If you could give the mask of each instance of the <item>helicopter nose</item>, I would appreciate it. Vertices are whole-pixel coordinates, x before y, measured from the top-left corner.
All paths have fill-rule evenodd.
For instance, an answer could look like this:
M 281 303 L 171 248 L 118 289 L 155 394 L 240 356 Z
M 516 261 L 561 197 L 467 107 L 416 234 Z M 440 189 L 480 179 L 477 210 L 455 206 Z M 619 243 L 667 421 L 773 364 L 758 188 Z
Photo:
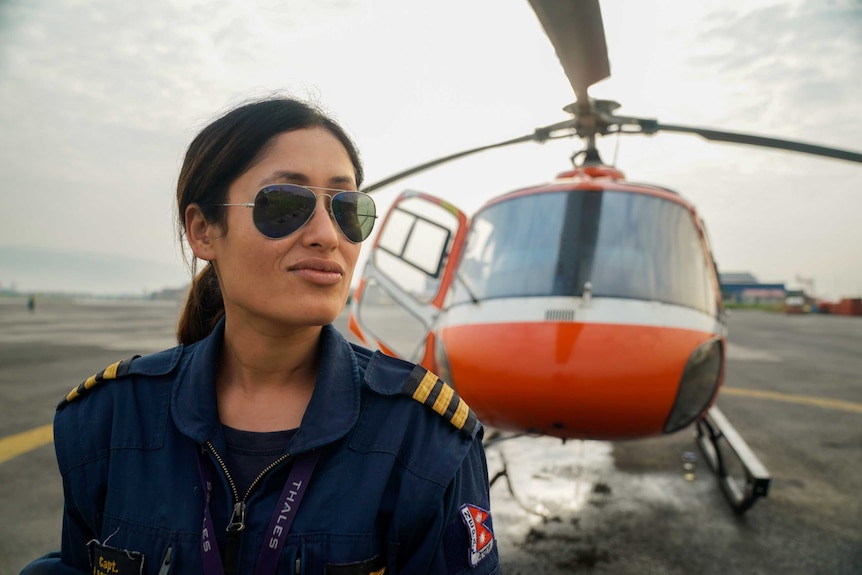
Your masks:
M 663 434 L 675 405 L 680 404 L 679 412 L 687 418 L 713 396 L 705 391 L 708 386 L 696 385 L 697 392 L 686 391 L 678 403 L 681 376 L 694 349 L 715 336 L 689 330 L 658 327 L 580 323 L 566 320 L 529 323 L 455 326 L 441 330 L 454 387 L 485 424 L 503 430 L 533 432 L 562 438 L 623 439 Z M 707 353 L 708 362 L 699 362 L 691 369 L 692 381 L 705 381 L 705 373 L 714 367 L 714 356 Z M 673 421 L 681 424 L 684 417 L 678 416 Z M 500 367 L 489 371 L 490 364 Z

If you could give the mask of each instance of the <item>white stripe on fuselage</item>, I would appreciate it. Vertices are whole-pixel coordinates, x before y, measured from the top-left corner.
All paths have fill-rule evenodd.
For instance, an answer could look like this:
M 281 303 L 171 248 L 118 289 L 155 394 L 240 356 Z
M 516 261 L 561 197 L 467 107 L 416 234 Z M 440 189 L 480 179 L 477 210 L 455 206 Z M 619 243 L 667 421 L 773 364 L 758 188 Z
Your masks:
M 575 323 L 611 324 L 676 328 L 726 335 L 724 325 L 715 317 L 691 308 L 658 302 L 615 298 L 604 298 L 594 297 L 589 302 L 577 297 L 525 297 L 521 298 L 503 298 L 484 300 L 477 303 L 461 303 L 453 306 L 442 313 L 435 327 L 439 328 L 478 324 L 509 323 L 536 323 L 561 320 L 546 320 L 546 312 L 552 310 L 559 318 L 561 312 L 573 311 Z

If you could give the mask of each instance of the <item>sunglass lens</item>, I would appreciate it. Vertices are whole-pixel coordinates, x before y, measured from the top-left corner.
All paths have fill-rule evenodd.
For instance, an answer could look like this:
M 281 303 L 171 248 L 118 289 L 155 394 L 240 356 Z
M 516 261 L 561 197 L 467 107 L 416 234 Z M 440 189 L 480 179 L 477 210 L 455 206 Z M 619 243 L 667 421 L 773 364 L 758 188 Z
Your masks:
M 316 198 L 313 192 L 303 187 L 290 185 L 270 186 L 261 190 L 257 195 L 254 202 L 253 220 L 257 228 L 264 236 L 274 239 L 286 237 L 296 231 L 306 223 L 313 213 L 316 205 Z
M 336 221 L 344 234 L 351 241 L 357 243 L 361 242 L 368 238 L 374 226 L 376 215 L 376 209 L 373 199 L 364 192 L 339 192 L 334 196 L 331 203 L 331 209 Z

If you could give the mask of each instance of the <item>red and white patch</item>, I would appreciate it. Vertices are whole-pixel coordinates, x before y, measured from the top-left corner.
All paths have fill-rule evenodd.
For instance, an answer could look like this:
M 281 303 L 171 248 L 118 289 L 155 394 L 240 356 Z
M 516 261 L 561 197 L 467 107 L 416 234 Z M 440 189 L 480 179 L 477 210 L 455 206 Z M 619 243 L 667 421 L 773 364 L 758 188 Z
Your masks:
M 490 554 L 494 546 L 494 536 L 492 531 L 485 523 L 490 520 L 490 512 L 470 504 L 465 504 L 460 507 L 461 517 L 468 530 L 470 541 L 469 555 L 468 559 L 471 566 L 476 567 L 483 558 Z

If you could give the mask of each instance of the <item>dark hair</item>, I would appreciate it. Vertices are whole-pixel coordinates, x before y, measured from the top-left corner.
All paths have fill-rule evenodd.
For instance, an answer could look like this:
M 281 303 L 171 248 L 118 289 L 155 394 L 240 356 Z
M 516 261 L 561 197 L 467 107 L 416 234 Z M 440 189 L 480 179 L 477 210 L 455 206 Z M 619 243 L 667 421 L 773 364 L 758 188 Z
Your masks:
M 230 111 L 207 126 L 194 138 L 187 151 L 178 179 L 177 189 L 178 229 L 181 243 L 185 233 L 185 211 L 189 205 L 197 203 L 207 221 L 225 224 L 225 209 L 216 204 L 225 203 L 230 184 L 247 170 L 266 152 L 276 136 L 283 133 L 301 129 L 321 127 L 332 133 L 344 146 L 354 167 L 357 187 L 362 184 L 363 171 L 357 148 L 341 126 L 316 106 L 300 100 L 277 97 L 247 103 Z M 196 258 L 192 257 L 191 266 L 193 281 L 176 331 L 179 343 L 190 344 L 207 336 L 224 313 L 224 304 L 214 267 L 209 263 L 197 274 Z

